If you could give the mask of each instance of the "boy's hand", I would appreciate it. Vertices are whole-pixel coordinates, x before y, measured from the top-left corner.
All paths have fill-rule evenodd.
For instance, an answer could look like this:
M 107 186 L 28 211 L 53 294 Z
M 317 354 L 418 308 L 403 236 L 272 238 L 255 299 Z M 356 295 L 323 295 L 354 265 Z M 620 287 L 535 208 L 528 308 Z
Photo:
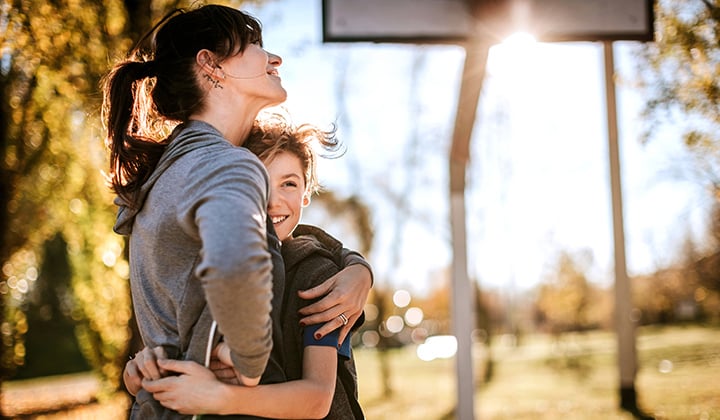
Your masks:
M 196 362 L 167 359 L 159 360 L 160 366 L 176 375 L 157 380 L 143 380 L 143 388 L 153 394 L 154 398 L 161 404 L 166 407 L 184 414 L 218 413 L 223 401 L 223 385 L 215 377 L 211 371 Z
M 163 347 L 158 346 L 152 349 L 148 347 L 143 348 L 140 352 L 136 353 L 135 357 L 126 364 L 123 374 L 123 379 L 126 387 L 129 393 L 135 396 L 142 386 L 142 379 L 148 379 L 155 380 L 167 375 L 166 371 L 158 366 L 157 361 L 168 358 Z

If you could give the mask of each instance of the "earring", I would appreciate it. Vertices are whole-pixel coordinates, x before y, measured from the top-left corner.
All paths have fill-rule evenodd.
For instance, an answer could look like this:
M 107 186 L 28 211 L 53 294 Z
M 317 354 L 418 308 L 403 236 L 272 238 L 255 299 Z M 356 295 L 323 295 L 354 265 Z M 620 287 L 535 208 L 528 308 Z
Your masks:
M 213 85 L 213 88 L 216 88 L 223 89 L 221 82 L 213 78 L 209 75 L 207 74 L 202 75 Z
M 220 65 L 216 65 L 216 67 L 213 71 L 213 75 L 215 71 L 215 70 L 219 70 L 220 74 L 220 78 L 223 80 L 225 80 L 226 76 Z

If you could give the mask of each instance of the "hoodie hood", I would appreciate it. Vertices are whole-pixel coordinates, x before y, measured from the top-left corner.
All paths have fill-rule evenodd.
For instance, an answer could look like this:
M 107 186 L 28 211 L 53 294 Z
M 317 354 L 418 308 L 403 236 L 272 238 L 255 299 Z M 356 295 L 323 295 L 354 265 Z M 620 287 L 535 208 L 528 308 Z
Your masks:
M 221 142 L 225 141 L 220 132 L 209 124 L 201 121 L 193 120 L 176 128 L 171 135 L 172 140 L 161 157 L 156 167 L 149 178 L 141 187 L 137 197 L 137 205 L 133 207 L 126 200 L 119 196 L 114 199 L 114 204 L 118 206 L 118 212 L 113 230 L 118 234 L 127 235 L 131 233 L 135 217 L 142 208 L 149 192 L 160 177 L 177 159 L 188 153 L 208 145 L 213 142 Z M 208 137 L 208 129 L 215 133 L 218 137 Z

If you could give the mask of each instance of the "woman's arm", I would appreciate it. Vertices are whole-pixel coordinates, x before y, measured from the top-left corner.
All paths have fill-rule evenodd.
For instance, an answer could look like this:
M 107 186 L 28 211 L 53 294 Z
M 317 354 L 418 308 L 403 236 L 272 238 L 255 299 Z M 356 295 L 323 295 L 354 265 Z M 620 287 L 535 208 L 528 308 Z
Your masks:
M 272 267 L 271 255 L 267 248 L 266 226 L 268 181 L 266 170 L 260 161 L 247 150 L 230 146 L 214 149 L 212 154 L 205 154 L 211 162 L 196 162 L 198 169 L 201 165 L 206 176 L 198 176 L 188 179 L 182 193 L 186 198 L 178 210 L 178 219 L 182 228 L 192 235 L 196 234 L 201 241 L 202 249 L 194 273 L 202 285 L 208 309 L 230 348 L 235 369 L 247 378 L 255 378 L 258 382 L 266 367 L 272 347 L 271 331 Z M 192 355 L 192 359 L 201 362 L 197 355 Z M 237 304 L 240 295 L 243 304 Z
M 268 385 L 260 385 L 251 388 L 226 384 L 218 381 L 211 371 L 194 362 L 165 359 L 158 361 L 160 367 L 168 371 L 176 372 L 179 376 L 171 376 L 153 381 L 144 379 L 143 387 L 148 391 L 164 406 L 184 414 L 242 414 L 281 419 L 302 419 L 306 418 L 321 419 L 328 414 L 333 399 L 337 372 L 337 348 L 326 346 L 306 346 L 303 355 L 303 379 Z

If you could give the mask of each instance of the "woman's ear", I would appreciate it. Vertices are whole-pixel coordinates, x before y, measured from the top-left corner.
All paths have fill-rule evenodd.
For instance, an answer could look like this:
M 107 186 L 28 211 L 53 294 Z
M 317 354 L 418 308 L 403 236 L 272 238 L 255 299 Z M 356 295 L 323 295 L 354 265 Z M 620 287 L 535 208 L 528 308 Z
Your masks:
M 206 49 L 201 49 L 196 55 L 196 62 L 200 69 L 200 75 L 206 79 L 210 83 L 212 87 L 222 89 L 223 87 L 220 81 L 225 79 L 225 74 L 220 66 L 216 63 L 214 55 L 212 52 Z
M 304 196 L 303 194 L 302 207 L 306 207 L 310 204 L 311 200 L 311 193 L 309 192 L 305 192 Z
M 217 66 L 216 66 L 213 54 L 209 50 L 205 49 L 201 49 L 196 55 L 196 61 L 201 70 L 206 74 L 212 75 L 215 70 Z

